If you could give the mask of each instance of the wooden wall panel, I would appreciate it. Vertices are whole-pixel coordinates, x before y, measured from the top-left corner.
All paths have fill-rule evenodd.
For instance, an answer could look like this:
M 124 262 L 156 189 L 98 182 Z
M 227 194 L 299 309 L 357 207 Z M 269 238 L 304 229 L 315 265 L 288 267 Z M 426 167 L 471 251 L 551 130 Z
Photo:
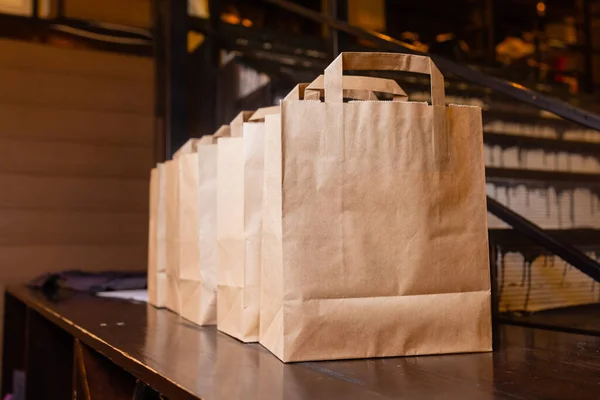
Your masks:
M 149 28 L 151 25 L 150 0 L 129 0 L 124 4 L 123 0 L 69 0 L 65 2 L 65 15 L 68 17 L 107 22 L 132 26 Z
M 87 246 L 38 246 L 33 245 L 29 246 L 0 246 L 0 265 L 5 266 L 2 271 L 2 281 L 7 282 L 24 282 L 44 273 L 75 269 L 90 271 L 104 271 L 108 270 L 123 271 L 131 271 L 145 269 L 147 257 L 147 246 L 132 246 L 128 245 L 110 246 L 105 245 Z
M 27 141 L 15 139 L 0 139 L 0 171 L 14 173 L 26 173 L 53 176 L 119 177 L 126 179 L 136 178 L 145 180 L 149 179 L 149 171 L 153 163 L 153 154 L 149 148 L 110 146 L 98 146 L 65 142 L 55 142 L 48 139 L 41 141 Z
M 0 39 L 0 65 L 5 68 L 18 69 L 28 69 L 38 71 L 55 72 L 70 75 L 84 75 L 96 77 L 119 77 L 134 81 L 149 82 L 154 79 L 154 67 L 152 58 L 79 49 L 75 51 L 71 49 L 5 39 Z
M 8 284 L 28 281 L 42 274 L 67 270 L 102 271 L 113 270 L 130 271 L 147 269 L 147 254 L 149 171 L 153 164 L 154 152 L 154 75 L 153 59 L 90 51 L 60 48 L 44 45 L 0 39 L 0 267 L 0 291 Z
M 48 210 L 59 211 L 117 212 L 148 213 L 148 182 L 144 180 L 127 180 L 115 178 L 105 178 L 45 176 L 26 174 L 20 174 L 0 173 L 0 209 Z
M 151 82 L 147 83 L 133 80 L 123 77 L 118 78 L 98 76 L 70 75 L 57 72 L 49 72 L 32 69 L 32 70 L 15 69 L 0 67 L 0 103 L 32 105 L 42 105 L 60 108 L 106 111 L 123 111 L 136 114 L 151 115 L 154 107 L 153 90 Z
M 18 281 L 27 281 L 42 273 L 73 269 L 96 271 L 109 270 L 142 270 L 146 269 L 147 245 L 148 180 L 154 152 L 153 59 L 98 52 L 62 48 L 1 39 L 0 44 L 0 266 L 0 284 Z
M 0 246 L 17 246 L 40 245 L 46 246 L 87 245 L 132 245 L 143 246 L 147 241 L 147 234 L 148 220 L 146 214 L 114 213 L 105 212 L 69 211 L 49 211 L 2 209 L 0 213 Z
M 45 140 L 49 139 L 56 142 L 70 142 L 86 144 L 92 144 L 96 146 L 113 145 L 124 146 L 135 146 L 152 149 L 154 141 L 153 125 L 154 121 L 153 116 L 133 114 L 125 112 L 67 109 L 50 106 L 37 106 L 29 104 L 22 104 L 0 103 L 0 138 L 17 138 L 21 140 Z

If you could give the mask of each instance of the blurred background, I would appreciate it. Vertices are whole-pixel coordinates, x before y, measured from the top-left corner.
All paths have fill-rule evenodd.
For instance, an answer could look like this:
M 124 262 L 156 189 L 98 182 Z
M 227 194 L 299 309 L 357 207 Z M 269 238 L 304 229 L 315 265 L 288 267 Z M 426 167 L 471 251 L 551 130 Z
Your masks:
M 303 1 L 263 0 L 0 0 L 0 283 L 25 282 L 42 273 L 73 269 L 92 271 L 146 269 L 149 168 L 166 159 L 188 138 L 211 134 L 241 111 L 278 103 L 296 83 L 313 81 L 340 51 L 403 51 L 431 54 L 446 78 L 447 102 L 481 106 L 483 117 L 491 261 L 497 310 L 502 321 L 599 335 L 600 223 L 600 118 L 595 114 L 600 108 L 600 2 L 589 0 L 419 0 L 307 0 Z M 429 100 L 429 79 L 416 74 L 378 74 L 396 79 L 414 101 Z

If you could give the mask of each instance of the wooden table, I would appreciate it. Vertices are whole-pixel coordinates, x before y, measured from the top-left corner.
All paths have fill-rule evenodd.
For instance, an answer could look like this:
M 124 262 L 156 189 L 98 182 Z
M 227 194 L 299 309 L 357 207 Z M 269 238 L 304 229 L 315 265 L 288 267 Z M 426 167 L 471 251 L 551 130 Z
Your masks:
M 245 345 L 211 327 L 196 327 L 169 311 L 138 303 L 80 295 L 64 301 L 51 302 L 38 292 L 22 287 L 11 287 L 6 296 L 3 392 L 11 391 L 12 370 L 26 370 L 28 399 L 69 399 L 77 392 L 76 398 L 107 399 L 130 399 L 137 378 L 171 399 L 262 399 L 462 399 L 598 399 L 600 395 L 600 338 L 506 325 L 500 328 L 500 349 L 491 353 L 284 364 L 258 344 Z
M 505 314 L 501 315 L 500 320 L 506 323 L 545 329 L 559 330 L 567 332 L 589 335 L 600 336 L 600 303 L 591 304 L 561 308 L 541 311 L 533 313 L 515 314 Z

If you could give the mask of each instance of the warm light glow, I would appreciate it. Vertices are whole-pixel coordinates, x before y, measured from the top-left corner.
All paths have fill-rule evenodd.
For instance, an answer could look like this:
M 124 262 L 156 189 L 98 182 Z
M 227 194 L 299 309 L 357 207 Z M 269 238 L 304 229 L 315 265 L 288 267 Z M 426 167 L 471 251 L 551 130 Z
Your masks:
M 436 37 L 436 41 L 441 43 L 452 39 L 454 38 L 454 34 L 452 33 L 445 33 L 443 34 L 438 34 Z
M 545 15 L 546 7 L 545 3 L 543 1 L 539 1 L 536 6 L 536 7 L 538 14 L 538 15 L 542 16 Z
M 250 27 L 254 24 L 253 23 L 251 20 L 247 19 L 243 19 L 241 23 L 244 27 Z
M 221 15 L 221 20 L 224 22 L 235 25 L 240 24 L 240 20 L 239 16 L 232 14 L 225 13 Z

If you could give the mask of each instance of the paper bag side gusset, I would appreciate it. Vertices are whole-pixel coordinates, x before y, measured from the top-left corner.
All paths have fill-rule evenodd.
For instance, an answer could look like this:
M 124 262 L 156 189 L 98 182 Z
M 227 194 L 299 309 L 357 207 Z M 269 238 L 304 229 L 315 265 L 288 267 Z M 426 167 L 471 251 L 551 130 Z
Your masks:
M 231 214 L 240 217 L 235 221 L 218 221 L 219 226 L 223 226 L 219 238 L 219 264 L 218 311 L 217 325 L 218 329 L 245 342 L 258 341 L 259 325 L 260 267 L 262 204 L 262 172 L 264 141 L 263 122 L 242 123 L 241 137 L 231 139 L 230 143 L 225 140 L 219 140 L 219 161 L 218 174 L 220 178 L 226 174 L 233 181 L 240 180 L 241 186 L 233 188 L 220 180 L 218 207 L 227 210 L 221 199 L 221 193 L 225 197 L 227 187 L 235 192 L 228 194 L 239 197 L 238 211 Z M 273 110 L 258 110 L 263 117 Z M 225 161 L 226 156 L 242 162 Z M 255 113 L 254 121 L 258 121 L 259 116 Z M 253 116 L 244 116 L 248 120 Z
M 222 331 L 239 339 L 243 337 L 240 326 L 242 319 L 242 303 L 245 255 L 244 226 L 244 184 L 243 137 L 232 137 L 219 139 L 217 145 L 217 242 L 218 254 L 217 295 L 217 328 Z
M 181 188 L 182 195 L 188 202 L 188 211 L 185 215 L 188 233 L 180 233 L 186 235 L 186 244 L 182 251 L 187 247 L 186 256 L 182 255 L 182 271 L 180 279 L 180 287 L 182 294 L 182 316 L 192 322 L 199 325 L 216 325 L 216 276 L 217 272 L 216 255 L 217 250 L 216 233 L 216 165 L 217 147 L 215 143 L 218 137 L 228 136 L 229 126 L 223 126 L 213 135 L 204 135 L 198 144 L 195 154 L 183 156 L 181 161 L 186 165 L 188 185 Z

